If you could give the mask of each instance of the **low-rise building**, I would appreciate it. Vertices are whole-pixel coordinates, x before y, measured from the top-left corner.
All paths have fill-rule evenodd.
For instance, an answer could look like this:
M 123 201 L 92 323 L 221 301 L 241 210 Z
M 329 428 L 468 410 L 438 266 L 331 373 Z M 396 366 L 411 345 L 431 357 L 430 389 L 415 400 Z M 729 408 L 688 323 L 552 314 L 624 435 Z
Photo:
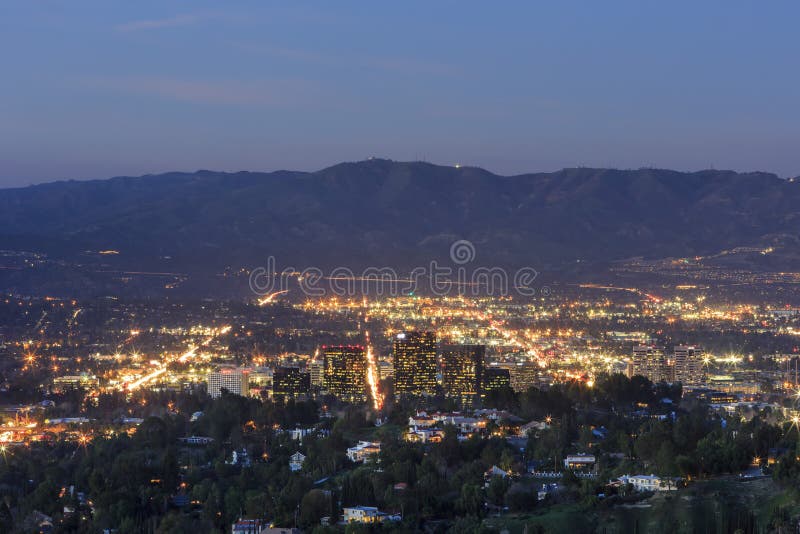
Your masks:
M 210 437 L 202 436 L 190 436 L 188 437 L 179 438 L 179 442 L 189 445 L 207 445 L 214 441 L 214 439 Z
M 518 435 L 522 437 L 527 437 L 530 432 L 535 432 L 539 431 L 544 430 L 550 427 L 548 423 L 544 421 L 536 421 L 534 420 L 520 426 L 519 429 Z
M 356 463 L 364 462 L 368 458 L 377 454 L 380 453 L 381 444 L 377 442 L 360 441 L 356 446 L 348 448 L 346 453 L 349 459 Z
M 232 534 L 261 534 L 261 530 L 264 525 L 260 519 L 241 519 L 241 518 L 233 524 L 231 530 Z
M 233 451 L 231 460 L 229 461 L 226 460 L 226 464 L 239 466 L 246 467 L 250 467 L 251 463 L 249 456 L 246 450 L 244 448 L 239 451 Z
M 416 429 L 410 429 L 405 435 L 406 441 L 416 443 L 440 443 L 443 439 L 445 434 L 444 430 L 428 428 L 420 428 Z
M 564 460 L 564 467 L 571 470 L 585 472 L 594 470 L 596 465 L 596 459 L 594 455 L 584 454 L 575 454 L 573 455 L 568 455 Z
M 275 527 L 260 519 L 240 519 L 233 524 L 231 530 L 232 534 L 301 534 L 301 529 L 290 527 Z
M 618 479 L 625 484 L 630 484 L 638 491 L 667 491 L 676 489 L 676 486 L 671 479 L 662 478 L 652 474 L 650 475 L 624 475 Z
M 482 431 L 486 429 L 486 420 L 472 417 L 458 416 L 452 416 L 445 418 L 442 422 L 446 425 L 452 425 L 456 427 L 461 435 L 471 435 Z
M 302 441 L 305 437 L 314 433 L 315 433 L 315 429 L 313 428 L 298 428 L 292 429 L 288 431 L 290 436 L 292 440 L 298 441 Z
M 365 506 L 356 506 L 352 507 L 345 507 L 343 510 L 343 519 L 345 523 L 362 523 L 366 524 L 377 523 L 385 521 L 397 521 L 401 519 L 400 516 L 386 513 L 379 510 L 375 507 Z
M 298 451 L 291 456 L 289 462 L 290 471 L 295 472 L 301 470 L 306 456 Z
M 408 427 L 415 429 L 424 428 L 428 428 L 436 425 L 438 421 L 434 417 L 428 416 L 427 412 L 419 412 L 413 416 L 409 416 Z
M 509 472 L 502 469 L 495 465 L 493 465 L 490 469 L 485 472 L 484 477 L 487 481 L 494 477 L 506 478 L 511 475 Z
M 59 376 L 53 379 L 53 389 L 58 392 L 64 392 L 76 389 L 82 389 L 88 391 L 92 391 L 97 389 L 99 382 L 96 376 L 85 373 L 78 375 Z

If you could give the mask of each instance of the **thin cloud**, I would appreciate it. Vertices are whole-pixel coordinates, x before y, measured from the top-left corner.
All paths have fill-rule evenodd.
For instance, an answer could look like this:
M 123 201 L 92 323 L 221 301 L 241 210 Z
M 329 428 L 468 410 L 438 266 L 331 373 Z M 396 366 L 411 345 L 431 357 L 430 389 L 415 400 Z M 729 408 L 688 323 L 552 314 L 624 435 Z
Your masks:
M 116 26 L 116 31 L 127 32 L 141 31 L 186 26 L 193 25 L 207 17 L 207 15 L 189 14 L 185 14 L 172 17 L 156 19 L 133 21 Z
M 246 82 L 240 81 L 219 81 L 193 80 L 165 77 L 135 76 L 125 77 L 91 77 L 80 80 L 80 85 L 93 89 L 109 90 L 113 92 L 156 96 L 185 102 L 264 107 L 291 107 L 315 101 L 308 83 L 301 80 L 275 80 Z
M 284 59 L 336 67 L 348 65 L 375 70 L 380 70 L 410 75 L 453 75 L 459 73 L 458 69 L 451 65 L 412 58 L 375 56 L 354 54 L 340 55 L 300 49 L 248 43 L 238 45 L 244 50 L 257 54 L 267 55 Z

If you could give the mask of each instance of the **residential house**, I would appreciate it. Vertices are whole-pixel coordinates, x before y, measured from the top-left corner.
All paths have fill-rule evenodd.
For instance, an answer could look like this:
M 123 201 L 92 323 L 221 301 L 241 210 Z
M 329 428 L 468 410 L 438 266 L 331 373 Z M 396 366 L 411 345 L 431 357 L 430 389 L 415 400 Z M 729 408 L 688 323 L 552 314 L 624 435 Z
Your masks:
M 343 519 L 345 523 L 365 523 L 363 524 L 377 523 L 385 521 L 397 521 L 401 520 L 401 516 L 382 512 L 375 507 L 363 506 L 355 506 L 353 507 L 347 507 L 343 509 Z
M 378 442 L 359 441 L 359 443 L 355 446 L 347 449 L 346 454 L 351 461 L 357 463 L 363 463 L 367 458 L 379 454 L 382 445 Z
M 289 462 L 290 471 L 295 472 L 301 470 L 306 456 L 298 451 L 291 456 Z
M 619 480 L 626 484 L 630 484 L 638 491 L 667 491 L 676 489 L 676 486 L 672 480 L 664 478 L 652 474 L 650 475 L 625 475 L 620 477 Z
M 573 455 L 568 455 L 564 460 L 564 467 L 573 471 L 586 472 L 595 471 L 596 459 L 594 455 L 584 454 L 575 454 Z

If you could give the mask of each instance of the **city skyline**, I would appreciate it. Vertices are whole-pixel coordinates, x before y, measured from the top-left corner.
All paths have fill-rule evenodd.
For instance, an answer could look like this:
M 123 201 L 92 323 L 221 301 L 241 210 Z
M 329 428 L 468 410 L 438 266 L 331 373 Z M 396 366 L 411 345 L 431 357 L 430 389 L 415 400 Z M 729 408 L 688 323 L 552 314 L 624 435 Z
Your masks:
M 464 534 L 785 533 L 800 527 L 800 114 L 795 30 L 800 4 L 783 0 L 762 5 L 741 1 L 486 3 L 452 0 L 393 3 L 175 0 L 6 2 L 0 4 L 0 45 L 5 52 L 0 103 L 0 533 Z

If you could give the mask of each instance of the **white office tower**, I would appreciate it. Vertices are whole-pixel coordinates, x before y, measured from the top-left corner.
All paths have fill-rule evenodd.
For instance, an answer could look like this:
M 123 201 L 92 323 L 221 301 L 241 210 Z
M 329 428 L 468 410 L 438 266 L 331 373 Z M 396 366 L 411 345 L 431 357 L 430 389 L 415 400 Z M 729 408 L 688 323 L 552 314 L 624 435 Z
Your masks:
M 687 346 L 681 345 L 674 348 L 675 373 L 675 380 L 680 382 L 684 385 L 692 386 L 704 383 L 703 352 L 702 348 L 695 346 Z
M 248 392 L 248 374 L 239 369 L 223 369 L 209 373 L 207 378 L 208 392 L 212 398 L 216 398 L 220 396 L 223 388 L 231 393 L 242 396 L 247 396 Z
M 314 360 L 309 363 L 310 380 L 311 386 L 318 387 L 323 387 L 324 375 L 324 360 Z
M 652 345 L 639 345 L 633 347 L 633 364 L 632 375 L 640 375 L 645 377 L 654 383 L 663 382 L 671 382 L 675 380 L 673 362 L 668 359 L 663 348 Z

